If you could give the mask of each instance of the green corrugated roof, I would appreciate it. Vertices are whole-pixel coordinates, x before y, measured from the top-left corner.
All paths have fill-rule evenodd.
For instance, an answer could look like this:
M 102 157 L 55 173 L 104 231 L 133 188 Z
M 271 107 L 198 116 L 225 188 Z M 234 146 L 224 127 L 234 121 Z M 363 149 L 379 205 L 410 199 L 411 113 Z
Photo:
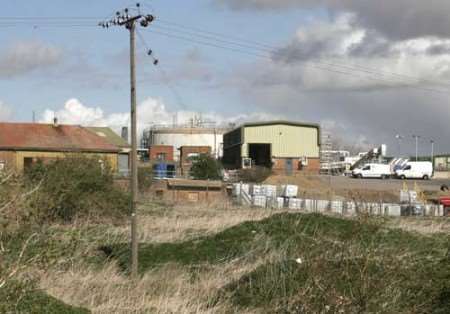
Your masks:
M 131 146 L 123 139 L 110 128 L 108 127 L 87 127 L 88 130 L 92 132 L 101 137 L 105 138 L 109 143 L 119 147 L 122 148 L 128 148 Z

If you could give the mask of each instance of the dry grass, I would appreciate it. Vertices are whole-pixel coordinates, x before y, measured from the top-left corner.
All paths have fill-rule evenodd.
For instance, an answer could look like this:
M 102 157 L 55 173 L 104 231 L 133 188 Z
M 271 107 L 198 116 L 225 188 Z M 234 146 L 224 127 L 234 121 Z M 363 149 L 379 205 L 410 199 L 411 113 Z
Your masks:
M 259 209 L 230 207 L 225 209 L 220 207 L 192 206 L 181 206 L 153 211 L 146 207 L 142 207 L 139 217 L 139 237 L 141 242 L 147 243 L 176 242 L 186 240 L 195 237 L 217 233 L 228 228 L 246 221 L 258 221 L 280 212 L 269 209 Z M 126 240 L 130 229 L 126 225 L 109 230 L 112 237 L 118 237 L 123 236 Z
M 53 296 L 69 304 L 87 308 L 96 313 L 217 313 L 236 312 L 232 305 L 223 303 L 216 304 L 213 308 L 209 308 L 208 304 L 220 288 L 265 263 L 281 258 L 283 252 L 273 252 L 267 255 L 250 252 L 243 258 L 213 266 L 197 271 L 184 266 L 172 264 L 150 271 L 137 280 L 131 281 L 114 263 L 110 262 L 100 269 L 87 265 L 81 261 L 74 261 L 69 270 L 60 271 L 55 267 L 39 273 L 40 287 Z M 276 211 L 256 209 L 190 207 L 156 208 L 142 207 L 140 217 L 140 242 L 173 242 L 186 240 L 193 237 L 216 233 L 245 221 L 257 221 L 273 215 Z M 107 227 L 101 238 L 119 242 L 127 239 L 129 234 L 128 225 Z M 83 254 L 88 250 L 93 250 L 97 244 L 93 243 L 85 243 Z M 83 238 L 87 237 L 82 232 L 76 237 Z M 72 231 L 73 227 L 65 227 Z
M 450 234 L 450 220 L 445 217 L 434 218 L 420 217 L 402 217 L 400 218 L 392 219 L 388 221 L 388 226 L 394 228 L 399 228 L 405 230 L 405 231 L 416 232 L 423 234 L 427 234 L 444 233 Z
M 82 260 L 74 261 L 68 270 L 60 271 L 57 266 L 39 273 L 40 286 L 53 296 L 69 304 L 88 308 L 94 313 L 225 313 L 242 312 L 242 308 L 236 308 L 230 303 L 219 303 L 212 307 L 208 306 L 219 290 L 226 285 L 255 270 L 258 266 L 283 259 L 284 251 L 270 251 L 267 255 L 251 250 L 245 257 L 225 263 L 203 267 L 199 270 L 176 264 L 168 264 L 150 271 L 135 281 L 131 281 L 113 262 L 109 262 L 101 268 L 86 265 Z M 141 242 L 153 243 L 185 241 L 194 237 L 217 233 L 225 229 L 243 222 L 261 220 L 279 212 L 265 209 L 205 207 L 157 207 L 153 205 L 141 207 L 139 227 Z M 449 232 L 450 223 L 443 220 L 403 219 L 388 220 L 388 224 L 392 227 L 428 233 L 437 232 Z M 104 241 L 123 241 L 128 239 L 129 232 L 128 225 L 107 227 L 102 235 L 97 236 Z M 97 240 L 92 243 L 86 242 L 83 251 L 84 256 L 87 250 L 94 250 Z M 83 233 L 77 237 L 84 238 Z M 73 231 L 73 227 L 66 227 Z
M 205 271 L 192 272 L 188 268 L 173 264 L 169 264 L 161 268 L 147 272 L 144 276 L 134 281 L 123 275 L 113 263 L 109 263 L 99 271 L 94 269 L 75 268 L 70 271 L 60 272 L 50 270 L 40 275 L 41 279 L 40 285 L 51 295 L 69 304 L 81 306 L 89 309 L 94 313 L 228 313 L 237 311 L 231 304 L 225 303 L 216 304 L 212 307 L 208 305 L 213 299 L 219 289 L 229 283 L 254 270 L 259 266 L 272 261 L 281 259 L 283 252 L 275 252 L 266 256 L 253 260 L 246 258 L 215 266 Z

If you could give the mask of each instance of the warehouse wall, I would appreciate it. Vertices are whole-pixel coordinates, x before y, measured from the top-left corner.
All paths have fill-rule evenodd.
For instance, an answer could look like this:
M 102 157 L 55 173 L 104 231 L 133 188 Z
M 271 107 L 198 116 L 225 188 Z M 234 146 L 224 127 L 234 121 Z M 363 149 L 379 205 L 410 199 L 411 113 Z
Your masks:
M 276 125 L 246 127 L 244 129 L 244 139 L 245 143 L 242 147 L 242 157 L 248 157 L 248 143 L 253 143 L 268 144 L 272 143 L 272 156 L 280 158 L 296 158 L 300 157 L 319 158 L 320 153 L 319 142 L 319 131 L 317 128 L 278 124 Z

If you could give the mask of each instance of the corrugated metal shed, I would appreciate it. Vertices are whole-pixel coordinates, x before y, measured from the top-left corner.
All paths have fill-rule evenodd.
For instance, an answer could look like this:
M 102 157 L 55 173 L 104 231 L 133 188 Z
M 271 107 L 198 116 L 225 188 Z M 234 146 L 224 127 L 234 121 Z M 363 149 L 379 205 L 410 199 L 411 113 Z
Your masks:
M 319 131 L 319 127 L 315 125 L 297 124 L 279 121 L 263 124 L 250 124 L 244 125 L 244 133 L 243 131 L 244 144 L 248 143 L 271 144 L 271 148 L 272 156 L 280 158 L 290 158 L 302 156 L 319 158 L 319 145 L 320 138 Z M 243 145 L 242 150 L 242 155 L 243 157 L 247 156 L 247 145 Z
M 83 152 L 116 153 L 120 151 L 118 147 L 110 143 L 105 139 L 80 126 L 27 123 L 0 123 L 0 150 L 37 151 L 74 152 Z

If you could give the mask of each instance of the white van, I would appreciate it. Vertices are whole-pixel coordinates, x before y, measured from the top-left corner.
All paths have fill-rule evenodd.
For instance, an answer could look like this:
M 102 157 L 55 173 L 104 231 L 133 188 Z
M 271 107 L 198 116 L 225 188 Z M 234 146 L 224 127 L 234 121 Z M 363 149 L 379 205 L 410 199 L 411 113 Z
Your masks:
M 373 164 L 367 164 L 365 165 L 361 168 L 354 169 L 352 172 L 352 176 L 356 178 L 377 178 L 386 179 L 390 177 L 391 175 L 391 170 L 390 165 L 384 164 L 375 164 L 371 163 Z
M 430 179 L 433 175 L 433 166 L 431 162 L 424 161 L 426 162 L 409 162 L 405 164 L 402 168 L 395 171 L 395 176 L 400 179 L 422 179 L 426 180 Z

